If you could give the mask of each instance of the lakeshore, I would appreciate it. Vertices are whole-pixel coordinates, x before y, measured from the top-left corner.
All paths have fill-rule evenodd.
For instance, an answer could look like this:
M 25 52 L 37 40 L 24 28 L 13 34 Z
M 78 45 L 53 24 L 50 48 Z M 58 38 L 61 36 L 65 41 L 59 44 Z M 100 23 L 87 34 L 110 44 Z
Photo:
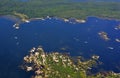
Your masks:
M 19 29 L 19 25 L 23 23 L 30 23 L 31 21 L 42 20 L 43 21 L 49 19 L 54 19 L 59 20 L 73 24 L 80 23 L 85 23 L 87 19 L 87 18 L 92 17 L 101 18 L 99 19 L 108 20 L 114 20 L 119 22 L 120 20 L 118 19 L 114 19 L 105 17 L 104 19 L 104 17 L 90 16 L 86 18 L 86 20 L 74 18 L 70 17 L 72 18 L 62 18 L 54 16 L 55 17 L 45 16 L 47 17 L 42 17 L 38 18 L 40 17 L 36 18 L 31 18 L 27 17 L 30 19 L 23 19 L 18 17 L 20 16 L 8 15 L 5 15 L 0 17 L 3 17 L 7 19 L 9 19 L 15 22 L 15 24 L 13 26 L 14 28 Z M 118 28 L 119 27 L 115 27 L 116 31 Z M 27 16 L 27 15 L 26 14 L 26 16 Z
M 119 15 L 120 11 L 120 9 L 116 7 L 120 7 L 120 3 L 115 1 L 111 2 L 107 1 L 108 2 L 93 2 L 95 1 L 89 2 L 73 2 L 64 0 L 58 1 L 53 0 L 51 1 L 47 1 L 47 3 L 44 1 L 38 1 L 38 0 L 22 2 L 18 0 L 15 1 L 15 0 L 10 1 L 8 0 L 7 1 L 1 0 L 4 3 L 0 3 L 1 7 L 1 10 L 0 15 L 4 15 L 13 14 L 15 12 L 16 12 L 28 15 L 31 18 L 44 17 L 48 16 L 52 17 L 54 16 L 62 18 L 70 18 L 72 17 L 77 19 L 81 19 L 85 20 L 88 16 L 95 16 L 102 17 L 106 17 L 114 19 L 120 19 Z M 9 5 L 12 5 L 10 8 Z M 5 5 L 7 6 L 2 6 Z M 23 5 L 22 7 L 20 6 Z M 16 4 L 18 5 L 15 5 Z M 40 6 L 42 7 L 39 7 Z

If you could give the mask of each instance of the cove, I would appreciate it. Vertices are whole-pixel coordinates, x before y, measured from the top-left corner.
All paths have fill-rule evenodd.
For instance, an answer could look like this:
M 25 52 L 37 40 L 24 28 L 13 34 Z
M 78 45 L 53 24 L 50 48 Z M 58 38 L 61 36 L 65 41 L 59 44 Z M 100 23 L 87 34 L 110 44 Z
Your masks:
M 71 56 L 82 56 L 86 58 L 88 58 L 93 55 L 99 55 L 100 57 L 100 61 L 104 63 L 103 64 L 100 68 L 104 68 L 104 70 L 112 70 L 116 72 L 120 72 L 120 56 L 120 51 L 119 53 L 120 47 L 120 43 L 116 41 L 116 39 L 120 39 L 119 33 L 120 35 L 120 30 L 118 29 L 117 31 L 115 28 L 120 25 L 120 21 L 102 19 L 94 17 L 88 17 L 85 23 L 74 23 L 64 22 L 63 20 L 55 18 L 42 20 L 34 20 L 29 23 L 23 23 L 20 25 L 20 29 L 16 30 L 18 29 L 13 28 L 13 26 L 15 23 L 14 21 L 9 19 L 3 18 L 1 16 L 0 21 L 0 63 L 1 61 L 0 68 L 0 78 L 31 78 L 29 77 L 33 74 L 23 71 L 20 67 L 20 65 L 21 65 L 23 61 L 23 57 L 27 54 L 32 47 L 35 47 L 42 46 L 45 51 L 48 52 L 54 52 L 56 51 L 65 53 L 64 52 L 70 53 Z M 109 41 L 106 41 L 100 37 L 99 32 L 103 32 L 103 31 L 107 33 L 107 34 L 110 39 Z

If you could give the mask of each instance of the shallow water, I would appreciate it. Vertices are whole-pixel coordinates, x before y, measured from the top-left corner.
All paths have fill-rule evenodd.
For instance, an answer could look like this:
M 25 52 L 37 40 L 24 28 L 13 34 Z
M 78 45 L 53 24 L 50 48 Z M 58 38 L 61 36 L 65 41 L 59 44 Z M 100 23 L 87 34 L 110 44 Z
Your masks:
M 20 25 L 20 29 L 16 30 L 14 27 L 13 29 L 14 21 L 9 19 L 4 18 L 0 18 L 0 62 L 1 60 L 0 69 L 0 78 L 29 78 L 30 74 L 31 73 L 24 72 L 24 71 L 20 69 L 19 65 L 21 65 L 23 60 L 23 58 L 27 53 L 28 55 L 29 50 L 33 47 L 43 46 L 44 50 L 48 52 L 54 51 L 65 52 L 69 52 L 71 56 L 77 56 L 81 55 L 87 58 L 88 58 L 93 55 L 99 55 L 100 57 L 100 61 L 104 62 L 103 63 L 103 66 L 102 65 L 101 68 L 103 67 L 105 70 L 113 70 L 116 72 L 120 72 L 120 56 L 120 43 L 115 41 L 116 38 L 120 39 L 119 33 L 120 35 L 120 30 L 115 30 L 114 28 L 120 24 L 120 21 L 112 20 L 107 20 L 94 17 L 88 17 L 88 20 L 87 18 L 86 23 L 76 23 L 72 24 L 67 22 L 65 22 L 62 20 L 53 18 L 53 19 L 40 20 L 36 20 L 32 21 L 29 23 L 24 23 Z M 99 36 L 98 33 L 100 32 L 103 31 L 107 33 L 110 40 L 108 41 L 106 41 Z

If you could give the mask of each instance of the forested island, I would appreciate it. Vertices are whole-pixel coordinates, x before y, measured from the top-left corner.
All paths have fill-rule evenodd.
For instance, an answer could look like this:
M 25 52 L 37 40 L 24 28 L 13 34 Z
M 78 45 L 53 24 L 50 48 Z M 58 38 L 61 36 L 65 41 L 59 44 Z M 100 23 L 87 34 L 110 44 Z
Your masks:
M 51 1 L 45 0 L 0 0 L 0 15 L 13 15 L 14 11 L 15 12 L 21 13 L 26 15 L 30 18 L 46 17 L 47 16 L 54 17 L 69 18 L 86 19 L 86 17 L 91 16 L 103 17 L 108 18 L 120 19 L 120 15 L 119 17 L 120 11 L 120 3 L 118 2 L 101 1 L 101 2 L 96 1 L 96 2 L 91 0 L 87 2 L 88 1 L 78 2 L 80 1 L 66 0 L 49 0 Z
M 94 55 L 94 56 L 90 57 L 92 58 L 88 60 L 83 60 L 81 56 L 74 58 L 74 59 L 67 54 L 63 54 L 58 52 L 53 52 L 49 53 L 45 52 L 44 51 L 41 47 L 36 48 L 34 46 L 30 51 L 30 53 L 24 57 L 24 62 L 22 66 L 21 67 L 28 72 L 32 71 L 35 74 L 31 77 L 34 78 L 120 78 L 120 74 L 118 73 L 114 73 L 113 71 L 105 72 L 99 72 L 95 74 L 92 74 L 91 69 L 98 64 L 99 64 L 99 56 Z

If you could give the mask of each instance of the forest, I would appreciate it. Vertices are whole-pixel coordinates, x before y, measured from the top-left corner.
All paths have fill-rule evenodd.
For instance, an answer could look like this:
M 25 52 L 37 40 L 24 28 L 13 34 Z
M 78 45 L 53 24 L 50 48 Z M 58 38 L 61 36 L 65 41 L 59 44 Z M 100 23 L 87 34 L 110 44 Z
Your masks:
M 0 0 L 0 15 L 11 15 L 15 12 L 22 13 L 22 14 L 26 14 L 29 18 L 44 17 L 48 16 L 55 17 L 67 18 L 71 18 L 86 19 L 86 17 L 90 16 L 94 16 L 107 18 L 116 19 L 120 19 L 120 15 L 119 17 L 120 11 L 120 3 L 118 2 L 96 2 L 92 1 L 86 2 L 76 2 L 75 0 L 75 2 L 71 0 L 49 0 L 51 1 L 45 0 Z

